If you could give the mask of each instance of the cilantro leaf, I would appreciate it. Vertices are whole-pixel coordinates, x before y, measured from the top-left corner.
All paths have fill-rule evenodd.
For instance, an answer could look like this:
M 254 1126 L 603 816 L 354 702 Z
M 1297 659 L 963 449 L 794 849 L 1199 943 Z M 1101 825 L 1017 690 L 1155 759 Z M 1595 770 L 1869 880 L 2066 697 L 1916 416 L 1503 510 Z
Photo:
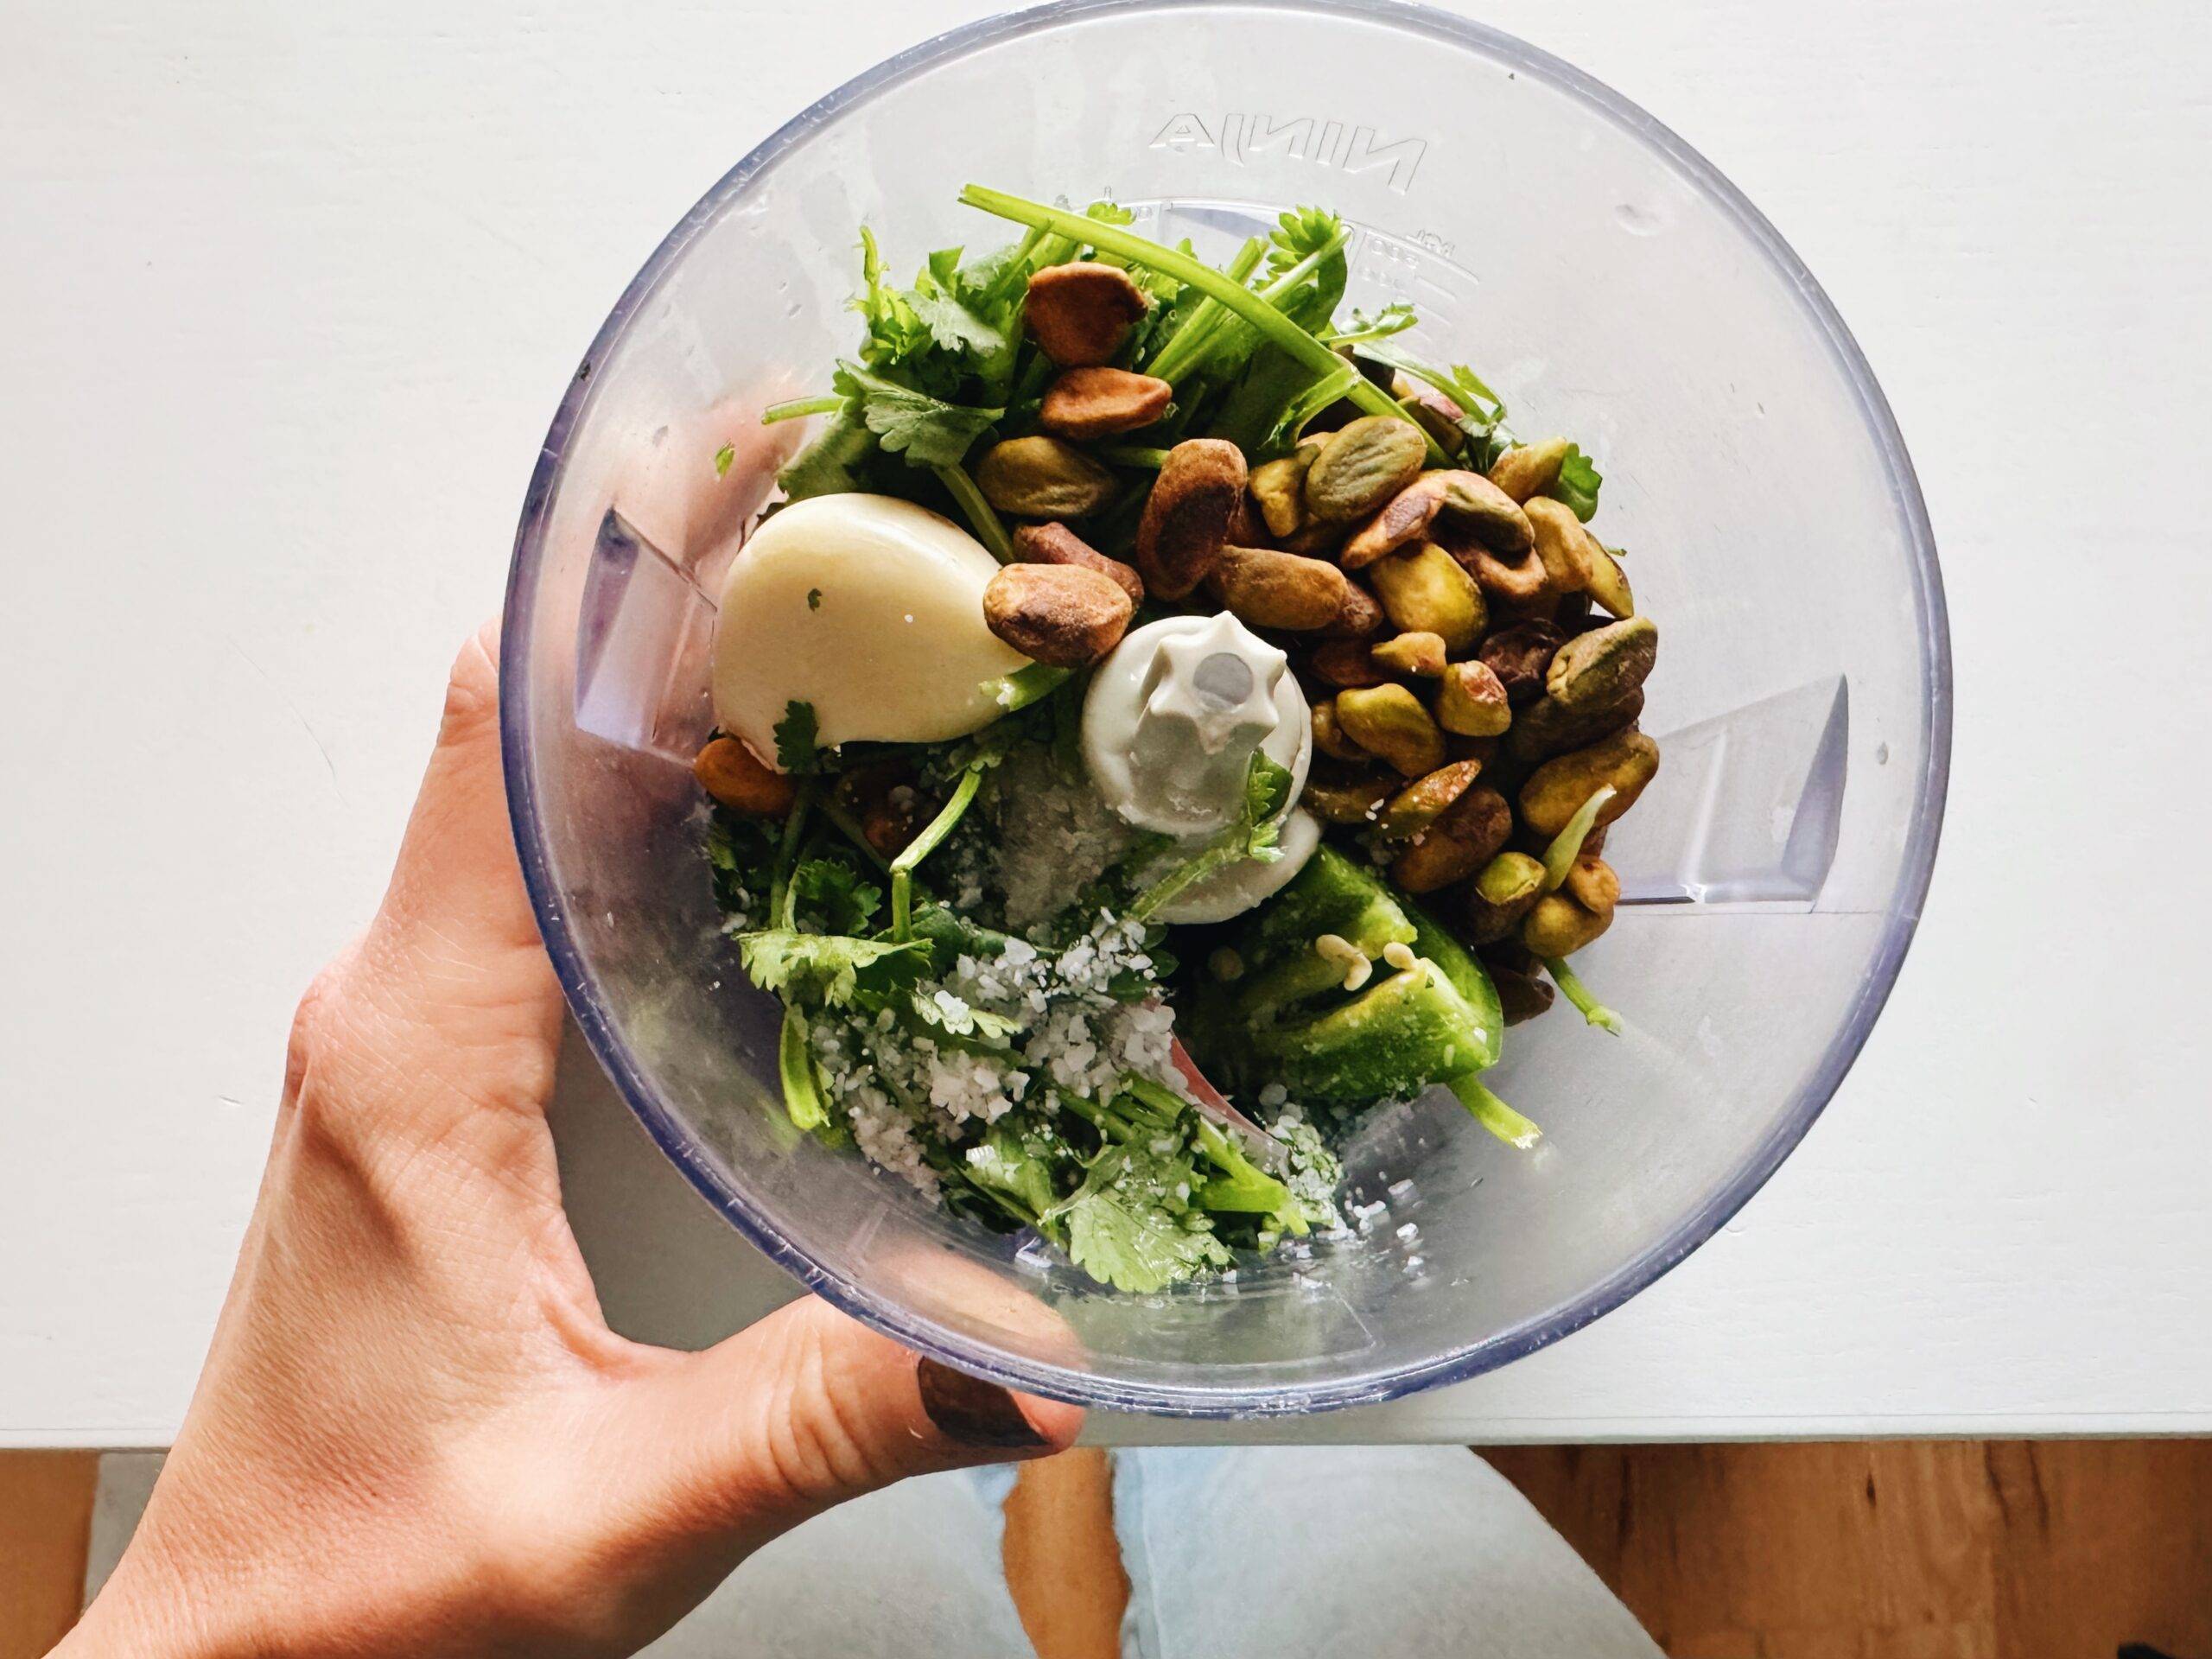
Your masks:
M 881 906 L 882 890 L 862 876 L 852 865 L 836 860 L 817 858 L 800 861 L 791 876 L 797 913 L 818 923 L 827 933 L 855 935 L 863 932 Z
M 831 1120 L 822 1095 L 819 1071 L 812 1055 L 806 1021 L 797 1007 L 786 1006 L 779 1039 L 779 1070 L 788 1115 L 794 1126 L 805 1132 L 824 1128 Z
M 1569 445 L 1557 480 L 1546 493 L 1568 505 L 1579 519 L 1586 524 L 1595 513 L 1603 478 L 1592 462 L 1576 443 Z
M 1058 1167 L 1070 1160 L 1064 1142 L 1051 1141 L 1033 1132 L 1024 1135 L 1002 1120 L 989 1131 L 982 1143 L 964 1152 L 962 1173 L 1023 1221 L 1034 1224 L 1058 1201 Z
M 765 906 L 770 893 L 779 838 L 766 820 L 739 815 L 717 806 L 706 826 L 704 839 L 715 896 L 720 909 L 741 919 L 753 914 L 756 906 Z
M 1402 333 L 1415 326 L 1418 318 L 1413 307 L 1406 302 L 1391 302 L 1371 317 L 1356 308 L 1346 327 L 1331 332 L 1327 338 L 1332 345 L 1357 345 Z
M 787 1003 L 814 1007 L 880 1006 L 891 995 L 928 973 L 931 959 L 925 942 L 896 942 L 802 932 L 790 929 L 766 929 L 739 934 L 736 940 L 744 969 L 758 988 L 783 996 Z
M 1006 414 L 1003 408 L 984 409 L 954 404 L 888 379 L 849 362 L 841 362 L 834 385 L 857 405 L 861 419 L 887 452 L 901 454 L 914 466 L 944 467 L 958 465 L 977 437 Z
M 1093 1159 L 1080 1188 L 1045 1213 L 1041 1223 L 1061 1236 L 1071 1261 L 1095 1278 L 1132 1294 L 1151 1294 L 1203 1272 L 1230 1268 L 1235 1259 L 1201 1213 L 1191 1207 L 1187 1196 L 1191 1183 L 1190 1166 L 1117 1144 L 1109 1146 Z
M 971 1052 L 1004 1052 L 1022 1027 L 1019 1021 L 969 1004 L 958 998 L 937 992 L 917 992 L 910 1001 L 911 1024 L 918 1033 L 944 1046 Z
M 1128 913 L 1132 919 L 1147 920 L 1191 886 L 1229 865 L 1250 858 L 1270 862 L 1282 856 L 1278 843 L 1281 819 L 1290 803 L 1291 772 L 1256 748 L 1249 765 L 1239 816 L 1198 853 L 1155 881 L 1131 905 Z
M 817 715 L 811 703 L 795 700 L 787 702 L 785 716 L 773 728 L 779 768 L 788 773 L 804 773 L 818 769 L 824 757 L 818 745 Z
M 986 321 L 960 299 L 949 293 L 915 290 L 909 300 L 913 310 L 937 345 L 950 352 L 970 351 L 979 357 L 989 357 L 1007 349 L 1009 341 L 1006 330 Z
M 1267 264 L 1269 277 L 1280 277 L 1311 254 L 1326 248 L 1344 228 L 1338 215 L 1319 207 L 1308 206 L 1286 210 L 1279 217 L 1276 227 L 1270 232 Z
M 714 467 L 715 476 L 719 479 L 727 475 L 734 461 L 734 448 L 733 443 L 725 443 L 717 451 L 714 458 Z
M 863 259 L 863 291 L 852 302 L 867 321 L 868 332 L 861 353 L 868 363 L 879 366 L 896 366 L 926 349 L 931 337 L 926 326 L 916 314 L 907 298 L 887 280 L 886 268 L 872 232 L 864 225 L 860 231 Z
M 877 442 L 854 405 L 849 402 L 836 416 L 778 474 L 778 482 L 789 499 L 795 501 L 818 495 L 860 491 L 866 487 L 859 469 L 877 452 Z

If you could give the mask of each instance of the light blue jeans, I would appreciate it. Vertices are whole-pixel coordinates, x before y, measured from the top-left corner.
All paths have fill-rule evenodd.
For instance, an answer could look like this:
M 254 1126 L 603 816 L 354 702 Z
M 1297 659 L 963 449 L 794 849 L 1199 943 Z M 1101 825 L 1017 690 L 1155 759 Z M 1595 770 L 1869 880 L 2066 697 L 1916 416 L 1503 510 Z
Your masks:
M 1122 1643 L 1129 1659 L 1296 1659 L 1307 1655 L 1416 1659 L 1478 1654 L 1488 1659 L 1660 1659 L 1660 1651 L 1569 1547 L 1504 1479 L 1462 1448 L 1396 1446 L 1144 1449 L 1115 1454 L 1115 1517 L 1132 1591 Z M 1001 1573 L 1001 1508 L 1014 1476 L 1003 1468 L 917 1479 L 827 1514 L 762 1549 L 684 1623 L 646 1651 L 656 1659 L 1029 1659 L 1031 1653 Z

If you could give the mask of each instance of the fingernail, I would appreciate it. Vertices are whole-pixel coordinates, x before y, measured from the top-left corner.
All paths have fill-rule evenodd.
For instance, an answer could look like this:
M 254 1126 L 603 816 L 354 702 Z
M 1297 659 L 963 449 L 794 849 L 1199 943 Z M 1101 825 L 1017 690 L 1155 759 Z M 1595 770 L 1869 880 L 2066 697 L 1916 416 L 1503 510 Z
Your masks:
M 950 1439 L 971 1446 L 1010 1449 L 1034 1448 L 1048 1444 L 1027 1421 L 1011 1392 L 998 1385 L 965 1374 L 931 1358 L 920 1359 L 917 1376 L 922 1405 L 927 1416 Z

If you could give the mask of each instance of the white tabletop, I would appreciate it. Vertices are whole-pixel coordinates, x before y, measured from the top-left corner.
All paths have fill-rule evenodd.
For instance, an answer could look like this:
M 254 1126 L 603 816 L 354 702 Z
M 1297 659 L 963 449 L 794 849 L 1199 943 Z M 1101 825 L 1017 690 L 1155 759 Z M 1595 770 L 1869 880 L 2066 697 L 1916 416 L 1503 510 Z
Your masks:
M 295 996 L 376 901 L 457 641 L 498 603 L 521 493 L 553 404 L 600 319 L 666 226 L 771 127 L 868 61 L 988 9 L 969 0 L 847 0 L 836 9 L 747 1 L 175 9 L 92 0 L 0 14 L 0 447 L 9 580 L 0 607 L 0 1445 L 160 1445 L 176 1427 L 252 1199 Z M 2212 13 L 2188 3 L 1933 0 L 1778 10 L 1753 0 L 1490 0 L 1482 16 L 1578 62 L 1668 121 L 1746 190 L 1818 272 L 1884 380 L 1924 480 L 1950 590 L 1959 696 L 1949 828 L 1925 924 L 1887 1014 L 1827 1116 L 1738 1222 L 1651 1291 L 1554 1350 L 1459 1389 L 1283 1430 L 1311 1438 L 1526 1439 L 2212 1431 L 2212 1155 L 2204 748 L 2212 485 L 2212 252 L 2200 206 L 2212 196 Z M 578 1224 L 617 1321 L 644 1336 L 706 1340 L 788 1292 L 652 1154 L 577 1047 L 559 1109 Z

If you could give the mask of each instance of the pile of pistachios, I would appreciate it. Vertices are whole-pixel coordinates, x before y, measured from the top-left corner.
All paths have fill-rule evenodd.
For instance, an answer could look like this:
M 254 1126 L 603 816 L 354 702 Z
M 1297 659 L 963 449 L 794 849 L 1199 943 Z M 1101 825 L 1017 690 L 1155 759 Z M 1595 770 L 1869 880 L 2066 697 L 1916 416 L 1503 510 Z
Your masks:
M 1069 523 L 1100 522 L 1108 544 L 1133 451 L 1092 448 L 1154 427 L 1172 408 L 1175 388 L 1159 378 L 1109 365 L 1150 302 L 1125 270 L 1087 262 L 1039 270 L 1028 285 L 1027 327 L 1057 371 L 1041 396 L 1039 431 L 994 443 L 975 462 L 975 480 L 993 510 L 1022 522 L 984 606 L 992 630 L 1037 662 L 1073 668 L 1099 662 L 1144 609 L 1226 610 L 1288 652 L 1312 706 L 1316 760 L 1300 804 L 1364 849 L 1402 892 L 1420 896 L 1483 957 L 1510 1023 L 1544 1011 L 1558 982 L 1599 1023 L 1608 1021 L 1563 963 L 1610 926 L 1620 885 L 1602 855 L 1608 828 L 1633 805 L 1658 769 L 1658 746 L 1637 728 L 1658 631 L 1637 609 L 1620 559 L 1554 492 L 1574 448 L 1563 438 L 1524 444 L 1484 442 L 1461 407 L 1430 384 L 1338 348 L 1391 413 L 1363 413 L 1376 399 L 1339 399 L 1310 420 L 1287 452 L 1252 465 L 1237 442 L 1192 436 L 1151 454 L 1158 469 L 1113 556 Z

